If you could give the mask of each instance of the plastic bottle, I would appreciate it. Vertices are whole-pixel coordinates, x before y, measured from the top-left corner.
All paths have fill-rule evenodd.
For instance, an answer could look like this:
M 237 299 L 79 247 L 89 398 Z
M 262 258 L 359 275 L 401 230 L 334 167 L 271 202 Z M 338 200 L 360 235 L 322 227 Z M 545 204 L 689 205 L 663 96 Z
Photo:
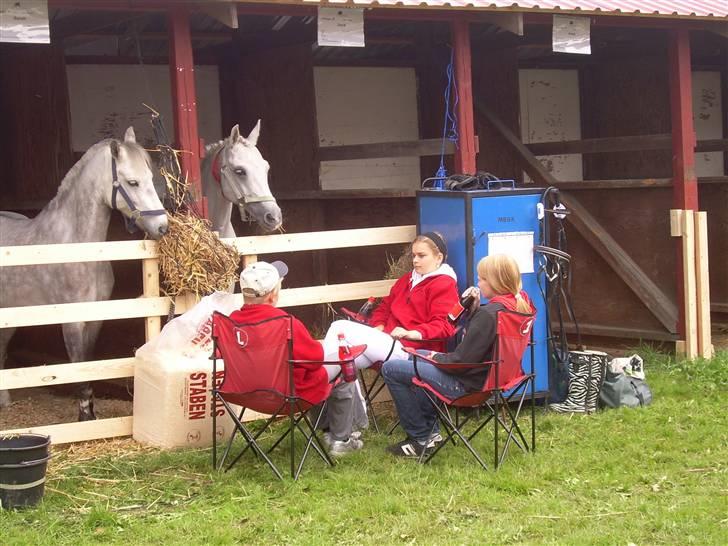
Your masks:
M 457 303 L 453 307 L 448 314 L 448 318 L 453 324 L 457 323 L 465 311 L 471 307 L 476 298 L 474 289 L 472 288 L 466 290 Z
M 373 311 L 375 306 L 376 298 L 371 296 L 361 307 L 358 312 L 358 315 L 363 318 L 369 318 Z
M 341 361 L 341 368 L 344 381 L 348 382 L 352 382 L 356 380 L 356 370 L 354 362 L 351 356 L 350 346 L 346 340 L 343 333 L 338 333 L 338 351 L 339 361 Z

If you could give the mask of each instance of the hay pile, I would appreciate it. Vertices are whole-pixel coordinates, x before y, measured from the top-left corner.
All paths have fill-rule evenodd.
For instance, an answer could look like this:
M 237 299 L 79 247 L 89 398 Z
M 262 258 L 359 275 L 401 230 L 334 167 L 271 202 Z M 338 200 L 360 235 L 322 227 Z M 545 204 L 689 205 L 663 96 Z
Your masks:
M 191 292 L 200 297 L 218 290 L 228 290 L 237 280 L 237 270 L 240 257 L 236 248 L 224 244 L 210 228 L 209 222 L 201 219 L 189 211 L 168 214 L 169 232 L 159 241 L 160 265 L 162 276 L 162 289 L 166 295 L 173 297 L 183 292 Z
M 166 182 L 169 204 L 168 222 L 169 229 L 159 242 L 158 246 L 160 254 L 161 287 L 164 294 L 173 298 L 184 292 L 194 293 L 198 298 L 219 290 L 227 290 L 235 283 L 240 256 L 236 248 L 223 243 L 211 229 L 210 223 L 197 215 L 190 205 L 194 201 L 190 194 L 188 181 L 179 177 L 180 170 L 177 158 L 177 152 L 168 147 L 159 146 L 158 150 L 162 156 L 160 171 Z
M 413 270 L 411 245 L 408 244 L 402 248 L 402 254 L 396 259 L 388 255 L 387 258 L 387 264 L 388 268 L 385 274 L 385 279 L 397 279 L 409 272 Z

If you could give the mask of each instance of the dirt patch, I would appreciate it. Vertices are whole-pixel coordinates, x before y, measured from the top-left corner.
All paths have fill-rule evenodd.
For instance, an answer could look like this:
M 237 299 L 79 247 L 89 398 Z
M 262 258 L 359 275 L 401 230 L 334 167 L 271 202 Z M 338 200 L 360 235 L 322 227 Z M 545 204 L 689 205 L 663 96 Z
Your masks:
M 0 430 L 4 430 L 64 423 L 76 422 L 78 418 L 78 402 L 73 393 L 63 390 L 47 388 L 34 388 L 32 389 L 19 389 L 11 391 L 13 403 L 7 408 L 0 409 Z M 96 413 L 99 419 L 132 415 L 132 403 L 130 399 L 123 400 L 116 397 L 106 397 L 102 396 L 96 396 L 94 404 Z

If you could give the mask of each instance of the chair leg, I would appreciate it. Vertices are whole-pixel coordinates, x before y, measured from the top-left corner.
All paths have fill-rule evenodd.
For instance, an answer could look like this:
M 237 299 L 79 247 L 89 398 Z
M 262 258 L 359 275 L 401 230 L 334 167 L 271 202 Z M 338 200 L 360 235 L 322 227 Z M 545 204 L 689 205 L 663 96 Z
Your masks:
M 249 447 L 253 449 L 259 456 L 263 458 L 278 478 L 282 480 L 283 476 L 273 462 L 262 450 L 256 442 L 257 437 L 265 430 L 276 416 L 272 416 L 266 423 L 262 429 L 253 437 L 242 423 L 241 418 L 237 417 L 225 400 L 222 401 L 235 423 L 236 429 L 230 439 L 230 446 L 237 430 L 238 430 L 247 442 L 245 447 L 228 466 L 226 469 L 227 472 L 237 462 Z M 220 468 L 222 468 L 227 452 L 220 464 Z M 245 407 L 239 415 L 242 417 Z
M 430 394 L 426 391 L 424 391 L 428 399 L 438 414 L 443 424 L 448 430 L 448 438 L 452 438 L 453 434 L 457 436 L 479 463 L 483 469 L 487 470 L 487 466 L 480 456 L 470 443 L 461 432 L 453 423 L 447 411 L 442 409 L 438 401 L 434 400 Z M 429 462 L 436 453 L 448 442 L 445 440 L 425 459 L 425 463 Z
M 377 371 L 375 376 L 371 383 L 368 386 L 364 378 L 364 370 L 359 370 L 359 378 L 364 394 L 366 408 L 370 416 L 375 429 L 378 434 L 380 433 L 379 425 L 374 410 L 373 401 L 385 386 L 381 374 L 381 370 Z
M 499 413 L 500 391 L 495 391 L 494 394 L 494 454 L 494 468 L 497 472 L 498 468 L 498 431 Z

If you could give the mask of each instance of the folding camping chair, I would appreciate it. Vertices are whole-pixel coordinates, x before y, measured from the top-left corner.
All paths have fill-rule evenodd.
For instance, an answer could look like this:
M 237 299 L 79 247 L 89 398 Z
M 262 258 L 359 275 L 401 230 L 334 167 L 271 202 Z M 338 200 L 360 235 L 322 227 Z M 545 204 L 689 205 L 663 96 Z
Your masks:
M 481 363 L 441 364 L 407 349 L 413 355 L 415 374 L 412 383 L 422 389 L 435 409 L 446 433 L 444 440 L 431 452 L 423 451 L 420 462 L 428 462 L 451 440 L 459 439 L 486 471 L 488 467 L 472 445 L 472 440 L 492 420 L 494 424 L 494 466 L 496 470 L 502 463 L 512 441 L 525 452 L 535 450 L 534 350 L 532 329 L 535 316 L 506 310 L 497 311 L 497 330 L 493 360 Z M 418 360 L 423 360 L 445 371 L 458 369 L 489 368 L 488 374 L 481 390 L 469 393 L 455 399 L 450 399 L 439 392 L 436 386 L 431 385 L 420 378 L 417 366 Z M 530 445 L 517 422 L 528 391 L 531 399 L 531 437 Z M 530 373 L 523 372 L 522 359 L 528 344 L 531 352 Z M 466 423 L 484 417 L 473 432 L 466 436 L 464 430 Z M 507 434 L 503 449 L 499 453 L 499 424 Z M 470 408 L 471 412 L 463 417 L 459 410 Z M 451 419 L 450 408 L 455 409 L 455 419 Z M 511 408 L 512 401 L 516 405 L 515 410 Z
M 217 358 L 222 358 L 225 365 L 224 376 L 219 385 L 215 382 L 212 391 L 216 407 L 219 400 L 236 424 L 221 460 L 217 463 L 217 444 L 216 423 L 217 411 L 213 411 L 213 467 L 221 469 L 230 452 L 234 440 L 238 433 L 245 439 L 245 446 L 227 467 L 228 471 L 249 448 L 259 457 L 265 461 L 279 478 L 283 479 L 283 475 L 268 455 L 288 436 L 290 443 L 290 471 L 294 480 L 298 478 L 311 447 L 331 467 L 333 462 L 315 431 L 322 412 L 313 424 L 309 418 L 308 411 L 317 404 L 326 404 L 333 385 L 328 385 L 323 396 L 316 400 L 306 400 L 296 394 L 293 371 L 294 365 L 341 364 L 341 362 L 302 361 L 293 359 L 292 318 L 287 314 L 255 323 L 236 323 L 224 314 L 215 311 L 213 315 L 212 337 L 213 341 L 213 377 L 217 378 Z M 287 415 L 289 424 L 285 431 L 266 452 L 257 441 L 275 420 Z M 248 410 L 270 416 L 259 430 L 254 432 L 243 423 L 243 415 Z M 305 442 L 305 447 L 297 467 L 295 453 L 295 431 L 301 432 Z M 366 347 L 352 348 L 351 360 L 360 355 Z M 236 412 L 232 405 L 241 406 L 240 412 Z

